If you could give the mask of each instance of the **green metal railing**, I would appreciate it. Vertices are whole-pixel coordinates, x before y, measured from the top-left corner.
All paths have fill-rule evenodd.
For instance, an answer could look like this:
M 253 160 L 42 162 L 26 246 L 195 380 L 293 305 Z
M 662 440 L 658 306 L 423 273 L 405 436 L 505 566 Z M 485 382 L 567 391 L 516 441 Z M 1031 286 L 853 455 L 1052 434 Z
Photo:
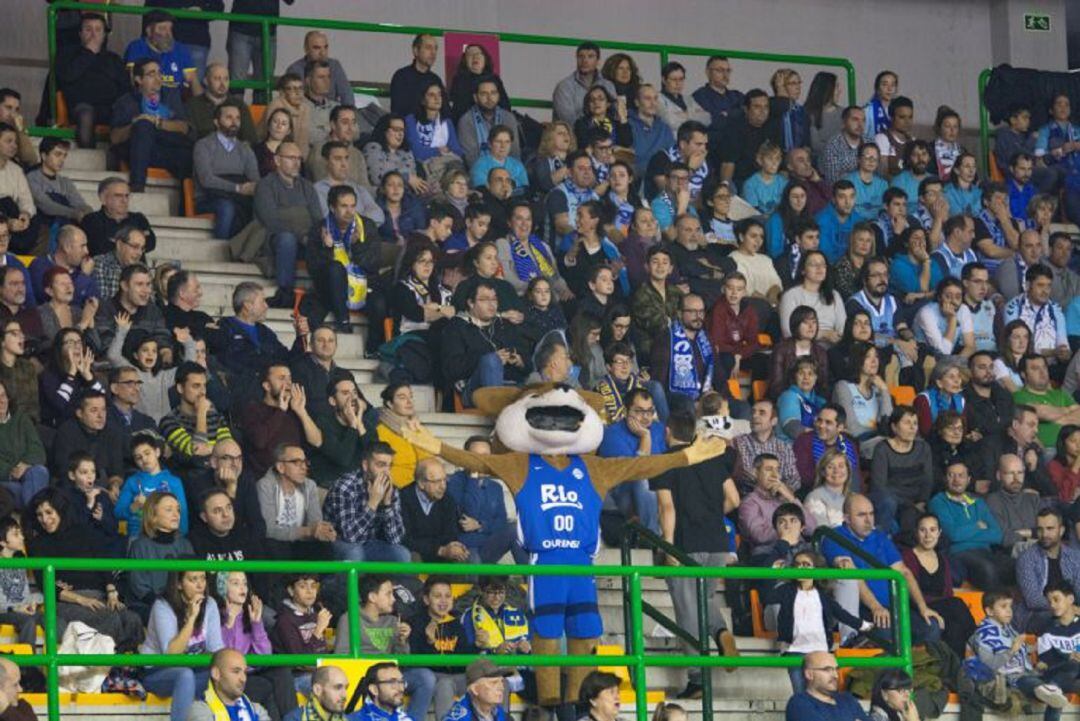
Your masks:
M 231 13 L 204 12 L 170 8 L 169 12 L 177 18 L 254 24 L 261 27 L 263 61 L 263 77 L 255 80 L 232 80 L 232 87 L 257 89 L 270 93 L 273 89 L 274 79 L 270 53 L 271 27 L 287 26 L 314 29 L 406 35 L 427 34 L 440 37 L 449 32 L 483 32 L 497 37 L 501 43 L 549 46 L 574 47 L 583 42 L 584 38 L 575 38 L 475 30 L 461 31 L 444 28 L 312 18 L 272 17 Z M 844 72 L 849 100 L 853 105 L 857 103 L 854 65 L 848 58 L 738 50 L 595 39 L 597 45 L 607 50 L 657 54 L 661 68 L 673 56 L 706 57 L 721 54 L 733 59 L 838 68 Z M 56 59 L 56 14 L 62 10 L 80 10 L 135 15 L 141 15 L 156 9 L 141 6 L 109 5 L 76 2 L 72 0 L 58 0 L 47 7 L 49 68 L 54 70 Z M 516 107 L 551 108 L 551 99 L 511 97 L 511 104 Z M 55 73 L 49 72 L 49 87 L 50 117 L 56 118 L 56 88 Z M 31 130 L 36 135 L 74 136 L 70 129 L 36 127 Z M 357 86 L 353 90 L 380 96 L 389 94 L 384 87 Z
M 648 655 L 644 646 L 642 577 L 657 577 L 757 579 L 860 579 L 889 581 L 895 603 L 896 625 L 901 642 L 898 655 L 839 659 L 842 665 L 857 667 L 902 667 L 911 672 L 910 617 L 907 586 L 903 575 L 892 569 L 847 570 L 831 569 L 781 569 L 746 567 L 525 566 L 464 564 L 452 566 L 456 575 L 511 575 L 593 577 L 620 577 L 630 585 L 630 626 L 625 629 L 629 650 L 622 656 L 562 655 L 485 656 L 495 663 L 517 667 L 626 666 L 632 669 L 637 721 L 647 721 L 646 669 L 650 667 L 741 667 L 786 668 L 801 664 L 798 657 L 754 656 Z M 143 560 L 139 559 L 63 559 L 17 558 L 0 560 L 0 568 L 38 571 L 44 595 L 45 654 L 7 656 L 19 666 L 45 666 L 49 721 L 60 720 L 59 667 L 80 666 L 206 667 L 212 659 L 209 654 L 179 655 L 62 654 L 58 652 L 56 571 L 181 571 L 346 574 L 347 582 L 349 658 L 361 658 L 358 579 L 361 573 L 400 574 L 431 574 L 447 572 L 446 564 L 352 562 Z M 393 660 L 404 666 L 463 666 L 480 657 L 476 655 L 409 654 L 405 655 L 364 655 L 369 660 Z M 248 655 L 251 666 L 311 666 L 328 657 L 311 654 Z
M 992 74 L 992 68 L 985 68 L 979 73 L 978 80 L 979 122 L 979 133 L 981 150 L 980 157 L 985 174 L 989 174 L 990 164 L 990 154 L 992 150 L 990 146 L 991 132 L 989 116 L 989 112 L 984 99 L 985 90 Z

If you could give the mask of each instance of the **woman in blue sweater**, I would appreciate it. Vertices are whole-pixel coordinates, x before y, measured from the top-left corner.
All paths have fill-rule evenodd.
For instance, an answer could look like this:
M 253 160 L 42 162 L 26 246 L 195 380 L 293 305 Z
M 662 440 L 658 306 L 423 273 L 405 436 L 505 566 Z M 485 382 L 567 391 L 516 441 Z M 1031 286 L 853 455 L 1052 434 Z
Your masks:
M 810 355 L 797 358 L 789 373 L 790 387 L 781 393 L 777 401 L 777 410 L 779 418 L 779 430 L 788 438 L 793 440 L 803 433 L 812 430 L 814 418 L 819 410 L 827 403 L 826 399 L 815 391 L 819 372 L 817 361 Z

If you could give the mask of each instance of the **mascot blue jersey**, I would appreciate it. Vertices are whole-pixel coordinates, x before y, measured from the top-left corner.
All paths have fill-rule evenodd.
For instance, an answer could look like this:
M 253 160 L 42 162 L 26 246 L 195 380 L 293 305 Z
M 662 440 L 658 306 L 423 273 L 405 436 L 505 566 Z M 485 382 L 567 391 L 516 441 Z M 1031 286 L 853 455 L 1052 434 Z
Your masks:
M 599 541 L 599 524 L 602 500 L 590 481 L 588 470 L 580 456 L 571 456 L 569 465 L 561 471 L 551 465 L 539 455 L 530 453 L 526 481 L 515 497 L 518 511 L 519 538 L 524 549 L 529 552 L 533 563 L 548 565 L 557 564 L 590 564 L 597 550 Z

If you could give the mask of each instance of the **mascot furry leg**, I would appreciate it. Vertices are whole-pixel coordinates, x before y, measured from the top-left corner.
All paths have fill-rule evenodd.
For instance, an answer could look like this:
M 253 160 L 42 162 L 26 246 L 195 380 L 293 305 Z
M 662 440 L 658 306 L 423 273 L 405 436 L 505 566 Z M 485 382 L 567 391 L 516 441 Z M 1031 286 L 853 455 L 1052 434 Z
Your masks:
M 577 703 L 581 682 L 596 667 L 569 667 L 565 694 L 561 690 L 561 667 L 539 667 L 535 669 L 539 705 L 547 707 L 557 706 L 561 703 Z M 583 639 L 567 638 L 567 648 L 569 655 L 594 655 L 600 638 L 589 638 Z M 560 638 L 553 639 L 534 637 L 532 644 L 533 652 L 538 655 L 555 655 L 560 653 Z

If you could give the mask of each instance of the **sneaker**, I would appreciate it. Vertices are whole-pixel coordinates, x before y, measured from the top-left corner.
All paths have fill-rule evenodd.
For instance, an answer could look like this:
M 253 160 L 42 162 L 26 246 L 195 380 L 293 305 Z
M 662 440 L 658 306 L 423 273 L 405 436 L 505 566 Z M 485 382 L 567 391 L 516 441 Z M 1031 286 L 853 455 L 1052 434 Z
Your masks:
M 729 631 L 725 629 L 719 631 L 715 634 L 714 639 L 719 655 L 731 657 L 739 657 L 740 653 L 736 645 L 734 635 Z M 729 673 L 733 673 L 738 669 L 732 666 L 724 668 L 725 672 Z
M 1068 704 L 1068 699 L 1057 685 L 1051 684 L 1044 684 L 1035 688 L 1034 693 L 1039 700 L 1052 708 L 1059 709 L 1066 707 Z
M 291 289 L 279 288 L 271 298 L 267 301 L 267 305 L 271 308 L 282 309 L 282 308 L 291 309 L 294 304 L 294 295 Z
M 701 699 L 703 696 L 703 687 L 700 683 L 688 682 L 685 688 L 681 692 L 677 694 L 676 699 L 687 700 Z

